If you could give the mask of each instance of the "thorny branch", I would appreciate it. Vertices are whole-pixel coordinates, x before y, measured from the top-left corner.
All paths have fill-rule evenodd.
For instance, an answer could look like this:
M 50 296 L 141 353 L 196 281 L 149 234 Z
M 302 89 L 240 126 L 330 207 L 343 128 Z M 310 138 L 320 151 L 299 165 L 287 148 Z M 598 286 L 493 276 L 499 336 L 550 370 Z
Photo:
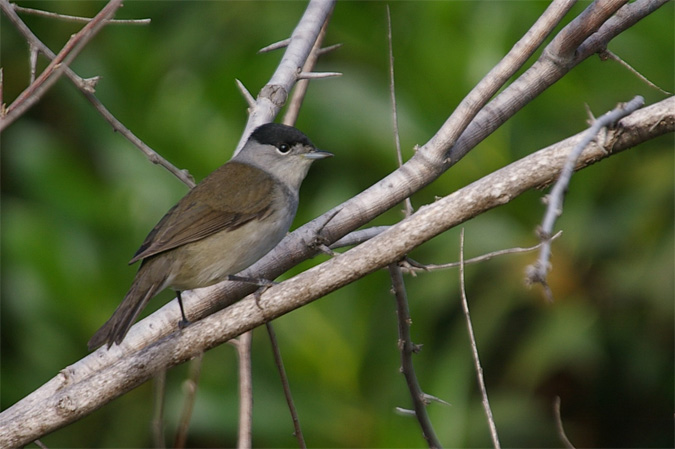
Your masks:
M 122 135 L 143 152 L 150 161 L 165 168 L 189 187 L 194 187 L 195 183 L 191 175 L 185 170 L 178 169 L 152 149 L 120 122 L 100 101 L 94 94 L 98 78 L 83 79 L 68 67 L 64 65 L 64 72 L 66 76 L 114 129 Z M 16 13 L 8 4 L 7 0 L 0 0 L 0 8 L 19 31 L 26 39 L 31 47 L 36 49 L 50 60 L 54 60 L 56 56 L 50 49 L 37 38 Z
M 77 33 L 73 35 L 45 69 L 11 104 L 7 107 L 6 114 L 0 118 L 0 133 L 8 126 L 39 100 L 58 79 L 72 61 L 86 45 L 108 22 L 115 12 L 122 5 L 122 0 L 110 0 L 98 14 Z M 0 0 L 0 8 L 7 14 L 14 11 L 7 0 Z
M 405 377 L 413 404 L 415 416 L 421 427 L 423 436 L 430 448 L 442 448 L 441 444 L 436 435 L 426 409 L 428 397 L 422 390 L 416 376 L 412 359 L 414 353 L 419 352 L 420 348 L 412 342 L 410 331 L 411 320 L 402 272 L 397 263 L 391 263 L 389 267 L 392 289 L 396 299 L 396 305 L 398 328 L 398 345 L 401 356 L 401 370 Z
M 540 238 L 542 242 L 539 258 L 535 264 L 530 266 L 526 270 L 528 283 L 540 283 L 544 288 L 546 296 L 549 301 L 553 301 L 553 295 L 547 283 L 546 277 L 550 268 L 551 244 L 551 236 L 556 219 L 562 214 L 562 207 L 565 195 L 574 172 L 575 165 L 581 153 L 599 134 L 602 129 L 611 126 L 621 119 L 644 105 L 644 99 L 639 96 L 626 103 L 621 105 L 597 119 L 585 133 L 583 138 L 568 155 L 559 178 L 549 194 L 546 198 L 547 208 L 543 222 L 538 232 Z M 600 146 L 604 146 L 606 142 L 596 142 Z
M 29 14 L 39 16 L 60 20 L 84 23 L 89 23 L 92 19 L 87 17 L 74 16 L 56 13 L 47 11 L 24 7 L 22 7 L 14 3 L 11 3 L 12 8 L 19 13 Z M 137 25 L 145 25 L 150 23 L 151 19 L 113 19 L 107 20 L 108 24 Z

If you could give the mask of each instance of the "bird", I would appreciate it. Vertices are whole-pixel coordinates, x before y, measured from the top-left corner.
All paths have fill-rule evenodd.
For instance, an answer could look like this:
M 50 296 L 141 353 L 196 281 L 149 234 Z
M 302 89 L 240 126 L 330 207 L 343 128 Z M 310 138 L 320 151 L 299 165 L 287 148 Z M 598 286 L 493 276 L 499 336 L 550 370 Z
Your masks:
M 150 299 L 170 286 L 176 293 L 182 316 L 181 327 L 187 323 L 180 295 L 181 291 L 210 286 L 229 278 L 253 264 L 277 245 L 289 230 L 298 208 L 300 186 L 313 162 L 334 155 L 316 148 L 306 135 L 294 127 L 269 122 L 255 129 L 239 152 L 226 163 L 207 176 L 172 207 L 149 233 L 129 263 L 142 262 L 126 295 L 112 315 L 89 340 L 88 349 L 93 350 L 106 344 L 108 349 L 114 344 L 120 344 Z

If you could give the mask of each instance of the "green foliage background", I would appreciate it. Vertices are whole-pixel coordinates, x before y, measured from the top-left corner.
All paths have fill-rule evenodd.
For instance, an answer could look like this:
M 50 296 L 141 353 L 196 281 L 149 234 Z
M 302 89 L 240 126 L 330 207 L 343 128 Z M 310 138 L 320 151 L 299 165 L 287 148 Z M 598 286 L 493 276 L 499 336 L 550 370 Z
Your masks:
M 546 304 L 540 291 L 523 286 L 523 272 L 536 254 L 506 256 L 466 268 L 467 291 L 494 415 L 504 447 L 560 447 L 552 412 L 554 396 L 560 396 L 566 433 L 577 447 L 673 447 L 673 136 L 665 136 L 582 171 L 574 177 L 558 227 L 565 233 L 554 245 L 551 285 L 557 302 Z M 87 354 L 86 341 L 113 311 L 131 282 L 136 268 L 126 264 L 152 226 L 187 190 L 177 179 L 149 162 L 101 118 L 65 78 L 34 108 L 2 134 L 2 409 L 7 408 L 57 374 L 59 370 Z M 150 26 L 108 26 L 72 64 L 82 77 L 101 75 L 96 95 L 133 132 L 177 166 L 189 170 L 198 181 L 229 158 L 246 120 L 246 105 L 234 86 L 237 77 L 255 94 L 272 73 L 282 53 L 256 55 L 258 48 L 288 37 L 305 8 L 305 2 L 127 1 L 117 17 L 153 19 Z M 399 366 L 394 303 L 386 271 L 372 275 L 274 322 L 307 441 L 313 447 L 425 447 L 416 420 L 395 414 L 394 407 L 411 407 Z M 322 58 L 318 70 L 344 72 L 341 78 L 312 83 L 297 125 L 318 145 L 337 156 L 314 166 L 304 186 L 295 227 L 356 194 L 395 168 L 388 82 L 386 10 L 383 2 L 338 2 L 325 43 L 345 43 L 343 48 Z M 400 2 L 391 2 L 397 91 L 402 142 L 406 157 L 433 135 L 460 100 L 542 13 L 548 2 Z M 649 104 L 665 98 L 618 65 L 591 57 L 522 111 L 441 178 L 412 199 L 417 207 L 446 195 L 493 170 L 586 128 L 585 103 L 597 116 L 640 93 Z M 407 277 L 415 342 L 425 346 L 414 362 L 424 390 L 453 404 L 431 404 L 429 410 L 441 441 L 448 447 L 490 446 L 459 302 L 458 273 L 452 270 Z M 150 447 L 153 385 L 147 383 L 84 419 L 42 439 L 50 447 Z M 192 447 L 223 447 L 237 444 L 237 362 L 234 350 L 226 344 L 206 354 L 188 443 Z M 674 91 L 674 8 L 671 2 L 610 43 L 610 48 L 665 90 Z M 532 192 L 465 224 L 467 258 L 502 248 L 536 244 L 534 230 L 542 217 L 541 192 Z M 254 332 L 254 444 L 259 447 L 294 447 L 292 428 L 265 332 Z M 4 99 L 8 104 L 28 84 L 28 46 L 4 16 L 0 20 Z M 56 52 L 81 25 L 24 15 L 25 22 Z M 429 264 L 458 260 L 458 228 L 417 249 L 411 256 Z M 187 365 L 168 371 L 166 424 L 169 443 L 180 415 Z M 99 1 L 25 2 L 20 5 L 91 17 L 105 4 Z M 398 208 L 377 219 L 376 224 L 391 224 L 402 218 Z M 150 304 L 153 310 L 171 297 L 168 292 Z M 295 269 L 290 275 L 326 259 L 319 257 Z M 589 3 L 581 2 L 568 17 L 578 14 Z

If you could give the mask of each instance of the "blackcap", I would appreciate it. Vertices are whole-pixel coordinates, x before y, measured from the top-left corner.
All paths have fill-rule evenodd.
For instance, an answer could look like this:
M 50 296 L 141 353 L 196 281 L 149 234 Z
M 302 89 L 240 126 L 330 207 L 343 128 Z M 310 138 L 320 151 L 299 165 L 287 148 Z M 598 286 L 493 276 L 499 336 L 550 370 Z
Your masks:
M 318 150 L 305 135 L 295 128 L 279 124 L 265 124 L 256 129 L 236 156 L 205 178 L 169 210 L 149 234 L 129 263 L 142 262 L 129 291 L 111 317 L 94 335 L 88 343 L 90 351 L 104 344 L 121 343 L 128 331 L 150 299 L 169 286 L 176 291 L 184 321 L 180 292 L 184 290 L 206 287 L 222 281 L 248 267 L 276 246 L 288 231 L 296 213 L 300 186 L 314 160 L 330 157 L 331 153 Z

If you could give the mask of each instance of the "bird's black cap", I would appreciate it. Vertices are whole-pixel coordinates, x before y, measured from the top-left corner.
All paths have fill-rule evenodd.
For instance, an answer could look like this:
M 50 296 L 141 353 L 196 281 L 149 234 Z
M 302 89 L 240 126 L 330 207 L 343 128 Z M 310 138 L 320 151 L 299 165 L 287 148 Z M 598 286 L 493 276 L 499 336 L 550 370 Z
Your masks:
M 291 145 L 298 143 L 314 147 L 313 143 L 300 131 L 293 127 L 281 124 L 273 123 L 268 123 L 256 128 L 251 135 L 250 138 L 261 144 L 271 145 L 278 147 L 283 143 Z

